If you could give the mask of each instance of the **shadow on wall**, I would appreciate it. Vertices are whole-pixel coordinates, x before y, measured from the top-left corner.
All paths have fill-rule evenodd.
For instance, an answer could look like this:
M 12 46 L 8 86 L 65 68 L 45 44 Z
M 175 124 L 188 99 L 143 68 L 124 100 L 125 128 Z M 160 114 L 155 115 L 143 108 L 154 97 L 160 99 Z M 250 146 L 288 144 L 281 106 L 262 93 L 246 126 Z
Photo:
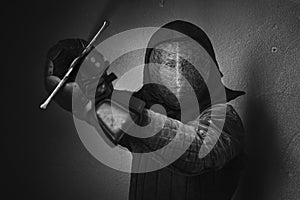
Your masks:
M 247 137 L 246 136 L 247 165 L 242 178 L 241 183 L 233 200 L 243 200 L 264 199 L 262 200 L 275 199 L 269 195 L 272 194 L 276 194 L 271 190 L 276 190 L 280 182 L 280 166 L 282 165 L 282 161 L 280 158 L 280 151 L 279 138 L 277 137 L 278 127 L 269 111 L 272 110 L 271 105 L 267 100 L 267 96 L 261 95 L 263 93 L 259 88 L 254 86 L 258 83 L 261 82 L 255 74 L 250 71 L 250 81 L 249 88 L 247 92 L 248 99 L 246 100 L 245 111 L 245 118 L 244 123 L 246 131 Z M 263 69 L 265 63 L 259 58 L 251 61 L 250 66 L 249 64 L 250 69 Z

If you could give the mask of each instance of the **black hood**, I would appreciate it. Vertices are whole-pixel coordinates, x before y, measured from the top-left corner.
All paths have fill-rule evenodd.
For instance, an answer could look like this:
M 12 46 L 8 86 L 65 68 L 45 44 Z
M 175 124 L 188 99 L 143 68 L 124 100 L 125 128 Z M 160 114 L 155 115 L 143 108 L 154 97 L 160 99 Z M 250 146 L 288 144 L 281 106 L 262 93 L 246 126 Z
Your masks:
M 145 66 L 149 63 L 150 55 L 155 46 L 166 41 L 182 37 L 188 37 L 192 39 L 201 45 L 211 57 L 215 64 L 212 70 L 216 72 L 210 74 L 213 74 L 209 76 L 208 81 L 213 84 L 217 83 L 222 85 L 225 89 L 226 95 L 226 101 L 228 102 L 246 93 L 242 91 L 235 91 L 228 88 L 222 84 L 221 79 L 223 75 L 219 68 L 219 67 L 211 41 L 203 30 L 197 26 L 191 23 L 179 20 L 175 20 L 164 25 L 153 34 L 148 44 L 145 55 L 144 84 L 149 81 L 149 69 Z M 209 94 L 207 96 L 209 99 Z M 218 91 L 215 92 L 218 93 Z

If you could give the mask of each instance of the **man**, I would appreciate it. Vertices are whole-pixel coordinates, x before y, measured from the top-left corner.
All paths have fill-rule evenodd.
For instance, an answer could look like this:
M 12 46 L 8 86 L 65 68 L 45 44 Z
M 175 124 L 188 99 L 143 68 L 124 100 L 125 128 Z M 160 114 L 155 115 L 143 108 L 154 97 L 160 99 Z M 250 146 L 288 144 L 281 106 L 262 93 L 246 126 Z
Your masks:
M 141 126 L 146 126 L 152 123 L 160 128 L 156 134 L 143 138 L 135 137 L 122 131 L 117 131 L 118 137 L 105 120 L 103 114 L 106 109 L 100 106 L 104 96 L 109 99 L 113 89 L 111 84 L 104 85 L 105 90 L 97 89 L 95 105 L 97 116 L 88 116 L 91 108 L 91 101 L 86 96 L 83 88 L 71 80 L 60 93 L 55 100 L 64 108 L 70 111 L 72 107 L 71 96 L 78 97 L 82 103 L 73 113 L 79 118 L 86 119 L 91 125 L 100 122 L 102 129 L 110 138 L 117 138 L 114 143 L 125 147 L 134 153 L 147 153 L 162 149 L 173 141 L 179 140 L 190 143 L 185 151 L 181 145 L 174 146 L 174 151 L 183 151 L 180 157 L 174 162 L 160 169 L 143 173 L 131 173 L 129 200 L 160 199 L 164 200 L 227 199 L 231 198 L 237 186 L 242 166 L 244 130 L 241 120 L 235 110 L 228 102 L 245 93 L 233 91 L 222 85 L 220 78 L 222 74 L 219 70 L 212 44 L 206 34 L 198 27 L 190 23 L 182 21 L 173 21 L 161 27 L 151 38 L 145 56 L 144 79 L 144 86 L 132 96 L 146 103 L 141 112 L 132 114 L 135 122 Z M 48 56 L 50 65 L 46 65 L 46 88 L 50 91 L 59 81 L 69 64 L 83 49 L 86 43 L 80 40 L 68 40 L 60 43 L 60 47 L 56 46 L 50 51 Z M 137 172 L 141 168 L 147 168 L 147 161 L 141 161 L 140 156 L 133 156 L 133 172 Z M 163 106 L 166 113 L 151 109 L 154 104 L 159 104 Z M 197 104 L 189 98 L 194 94 L 196 95 Z M 221 89 L 225 90 L 225 98 L 222 100 Z M 115 91 L 122 95 L 127 91 Z M 61 71 L 54 72 L 56 68 L 61 68 Z M 61 57 L 65 57 L 62 62 L 58 62 Z M 106 73 L 102 77 L 102 81 L 107 76 Z M 213 85 L 213 91 L 208 85 Z M 114 107 L 113 103 L 106 105 Z M 194 107 L 198 106 L 200 113 Z M 68 46 L 67 42 L 73 43 Z M 163 158 L 160 162 L 165 162 Z M 126 130 L 131 131 L 130 127 Z

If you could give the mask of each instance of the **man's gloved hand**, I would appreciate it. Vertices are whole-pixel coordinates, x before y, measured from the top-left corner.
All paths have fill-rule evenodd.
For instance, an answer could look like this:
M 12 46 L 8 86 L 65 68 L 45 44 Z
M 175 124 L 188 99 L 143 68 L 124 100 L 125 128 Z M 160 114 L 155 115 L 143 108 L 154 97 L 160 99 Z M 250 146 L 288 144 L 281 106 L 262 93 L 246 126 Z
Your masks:
M 79 67 L 74 67 L 78 70 L 73 71 L 64 87 L 58 92 L 54 98 L 54 101 L 60 105 L 64 109 L 74 114 L 78 118 L 85 121 L 87 112 L 91 110 L 93 106 L 95 97 L 100 100 L 104 96 L 109 96 L 113 90 L 113 84 L 101 84 L 107 75 L 106 71 L 99 80 L 99 73 L 103 72 L 104 68 L 109 65 L 109 62 L 104 60 L 103 55 L 96 51 L 93 51 L 87 56 L 85 61 L 77 62 L 80 66 L 83 62 L 85 66 L 81 66 L 80 73 L 78 74 Z M 66 73 L 71 63 L 76 57 L 80 56 L 82 52 L 88 43 L 86 41 L 79 39 L 66 39 L 59 42 L 50 49 L 47 55 L 47 59 L 45 69 L 45 86 L 48 93 L 50 94 Z M 96 95 L 90 91 L 95 91 L 94 87 L 97 87 Z M 72 100 L 75 100 L 76 106 L 72 106 Z

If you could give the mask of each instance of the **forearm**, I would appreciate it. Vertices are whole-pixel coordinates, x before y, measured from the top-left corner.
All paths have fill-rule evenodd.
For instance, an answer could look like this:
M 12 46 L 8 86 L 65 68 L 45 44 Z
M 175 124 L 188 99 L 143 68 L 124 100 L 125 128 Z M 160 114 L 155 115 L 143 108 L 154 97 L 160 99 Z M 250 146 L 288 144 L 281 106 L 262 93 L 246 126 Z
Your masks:
M 180 172 L 188 175 L 199 174 L 211 170 L 219 169 L 241 152 L 242 148 L 242 137 L 238 136 L 237 134 L 241 135 L 243 130 L 230 130 L 230 123 L 225 122 L 223 131 L 221 130 L 215 125 L 213 120 L 205 119 L 198 120 L 185 124 L 152 111 L 148 110 L 147 115 L 149 121 L 153 121 L 157 126 L 152 130 L 156 131 L 160 129 L 158 133 L 151 137 L 143 139 L 139 137 L 138 141 L 144 144 L 143 147 L 145 152 L 154 151 L 165 147 L 172 142 L 172 147 L 170 147 L 169 152 L 174 152 L 168 154 L 168 157 L 164 158 L 166 162 L 171 159 L 172 156 L 178 156 L 178 152 L 182 152 L 182 154 L 170 167 Z M 228 114 L 227 117 L 231 117 Z
M 98 118 L 101 114 L 104 117 L 110 116 L 107 125 L 111 126 L 110 122 L 117 121 L 119 116 L 124 121 L 118 124 L 117 131 L 110 134 L 116 133 L 121 135 L 122 140 L 117 143 L 129 149 L 133 152 L 154 152 L 160 149 L 164 148 L 164 150 L 169 152 L 167 157 L 162 156 L 161 161 L 168 163 L 172 158 L 175 162 L 170 167 L 178 171 L 188 175 L 199 174 L 209 170 L 214 170 L 219 169 L 241 152 L 242 148 L 243 129 L 241 122 L 236 113 L 232 111 L 233 108 L 226 113 L 226 116 L 216 116 L 212 119 L 209 111 L 203 114 L 195 120 L 186 124 L 150 110 L 144 109 L 138 113 L 133 113 L 138 115 L 134 120 L 130 120 L 131 124 L 126 122 L 130 117 L 123 114 L 119 115 L 114 115 L 111 113 L 104 114 L 105 109 L 97 109 Z M 220 120 L 223 121 L 224 127 L 220 127 Z M 107 133 L 107 129 L 103 128 L 103 122 L 102 124 L 103 131 Z M 226 110 L 226 105 L 220 108 Z M 112 109 L 107 110 L 111 112 Z

